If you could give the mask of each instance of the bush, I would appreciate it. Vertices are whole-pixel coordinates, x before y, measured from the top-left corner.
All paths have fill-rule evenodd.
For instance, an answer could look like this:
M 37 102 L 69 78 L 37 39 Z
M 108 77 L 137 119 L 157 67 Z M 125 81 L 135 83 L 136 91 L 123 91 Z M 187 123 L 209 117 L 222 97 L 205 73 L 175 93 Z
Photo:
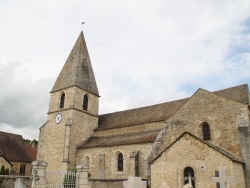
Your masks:
M 10 173 L 8 168 L 5 168 L 5 166 L 1 166 L 0 175 L 9 175 L 9 173 Z
M 0 171 L 0 175 L 5 175 L 5 166 L 2 166 Z

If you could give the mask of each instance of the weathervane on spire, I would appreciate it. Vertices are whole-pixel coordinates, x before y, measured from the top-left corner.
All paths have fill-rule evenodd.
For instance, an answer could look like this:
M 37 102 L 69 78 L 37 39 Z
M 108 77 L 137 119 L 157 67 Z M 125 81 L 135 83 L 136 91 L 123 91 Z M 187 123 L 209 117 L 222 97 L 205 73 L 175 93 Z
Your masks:
M 83 24 L 85 24 L 85 22 L 82 22 L 82 32 L 83 30 Z

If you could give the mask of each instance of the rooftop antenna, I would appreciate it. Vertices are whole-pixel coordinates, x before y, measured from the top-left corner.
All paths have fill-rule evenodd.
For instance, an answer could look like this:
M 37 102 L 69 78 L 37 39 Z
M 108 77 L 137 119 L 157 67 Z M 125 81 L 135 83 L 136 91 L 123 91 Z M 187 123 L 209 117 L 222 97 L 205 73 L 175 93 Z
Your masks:
M 83 30 L 83 24 L 85 24 L 85 22 L 82 22 L 82 32 Z

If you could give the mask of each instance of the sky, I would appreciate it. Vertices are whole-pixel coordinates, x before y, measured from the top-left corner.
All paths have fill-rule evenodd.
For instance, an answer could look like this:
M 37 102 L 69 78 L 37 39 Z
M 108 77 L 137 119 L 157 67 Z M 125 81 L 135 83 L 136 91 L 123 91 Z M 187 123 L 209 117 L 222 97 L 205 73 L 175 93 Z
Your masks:
M 74 44 L 82 29 L 82 22 L 85 22 L 83 30 L 100 95 L 99 108 L 99 114 L 107 113 L 156 104 L 183 98 L 189 97 L 199 88 L 213 91 L 244 84 L 250 84 L 250 0 L 159 0 L 155 1 L 149 0 L 69 0 L 45 0 L 41 1 L 35 0 L 0 0 L 0 131 L 19 134 L 28 139 L 38 139 L 39 128 L 46 122 L 51 90 Z

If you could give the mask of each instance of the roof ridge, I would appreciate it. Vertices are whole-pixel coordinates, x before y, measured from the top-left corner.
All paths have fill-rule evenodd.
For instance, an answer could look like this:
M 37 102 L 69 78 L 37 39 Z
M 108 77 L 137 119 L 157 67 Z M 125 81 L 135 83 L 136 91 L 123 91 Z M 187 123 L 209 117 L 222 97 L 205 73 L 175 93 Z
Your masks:
M 94 131 L 106 130 L 114 128 L 119 128 L 138 125 L 148 123 L 154 122 L 165 121 L 171 117 L 179 111 L 192 97 L 180 99 L 157 104 L 131 109 L 99 115 L 98 127 Z M 203 90 L 215 95 L 223 98 L 228 100 L 243 104 L 249 104 L 249 90 L 247 84 L 236 86 L 229 88 L 212 92 L 202 89 Z
M 22 138 L 22 135 L 13 133 L 5 132 L 6 131 L 0 131 L 0 133 L 3 132 L 2 133 L 14 135 L 21 136 Z
M 99 116 L 114 114 L 119 113 L 131 111 L 136 110 L 144 109 L 156 106 L 160 106 L 168 103 L 172 103 L 176 102 L 190 99 L 190 97 L 186 98 L 184 98 L 171 101 L 164 102 L 151 105 L 144 106 L 140 107 L 133 108 L 119 111 L 107 113 L 105 114 L 100 114 Z
M 238 85 L 229 87 L 230 88 L 219 89 L 221 90 L 212 91 L 212 94 L 214 92 L 218 92 L 232 89 L 245 86 L 248 87 L 248 84 L 245 83 L 245 84 Z
M 131 111 L 134 110 L 138 110 L 146 108 L 148 108 L 156 106 L 165 104 L 170 103 L 172 103 L 184 100 L 189 100 L 194 94 L 192 96 L 184 98 L 174 100 L 160 103 L 155 104 L 151 105 L 148 105 L 140 107 L 132 108 L 119 111 L 107 113 L 105 114 L 100 114 L 99 116 L 114 114 L 118 113 Z M 225 91 L 233 89 L 238 88 L 245 86 L 248 88 L 248 84 L 240 84 L 242 85 L 233 86 L 228 88 L 220 89 L 222 90 L 210 91 L 202 88 L 198 88 L 195 93 L 199 90 L 203 90 L 217 95 L 216 93 L 219 92 Z M 219 95 L 217 96 L 219 96 L 223 98 L 226 98 Z
M 131 134 L 128 138 L 128 135 L 118 135 L 106 137 L 91 137 L 85 141 L 79 144 L 77 147 L 79 149 L 85 148 L 102 147 L 117 146 L 121 145 L 140 144 L 153 143 L 159 132 L 160 131 L 148 131 L 150 132 L 146 132 L 138 134 Z

